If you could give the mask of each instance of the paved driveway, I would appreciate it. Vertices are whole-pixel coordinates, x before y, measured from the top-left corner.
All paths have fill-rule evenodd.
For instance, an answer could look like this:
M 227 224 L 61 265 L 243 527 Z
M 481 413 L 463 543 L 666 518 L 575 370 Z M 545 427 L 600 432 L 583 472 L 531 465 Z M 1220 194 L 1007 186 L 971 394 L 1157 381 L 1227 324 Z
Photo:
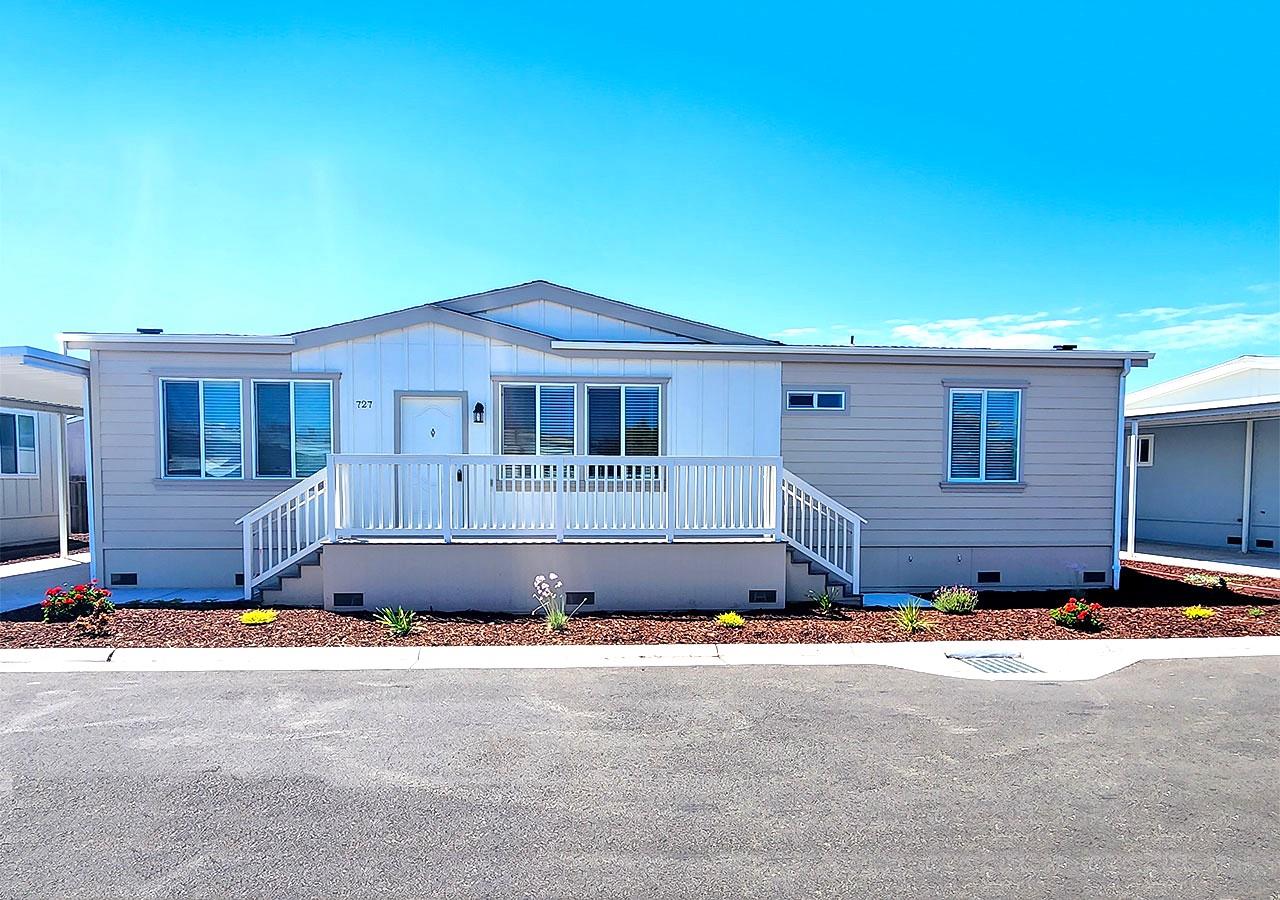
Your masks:
M 1264 659 L 1142 664 L 1099 681 L 1058 686 L 969 682 L 865 667 L 370 673 L 0 675 L 0 893 L 21 897 L 741 897 L 953 896 L 1016 897 L 1263 897 L 1279 883 L 1280 665 Z

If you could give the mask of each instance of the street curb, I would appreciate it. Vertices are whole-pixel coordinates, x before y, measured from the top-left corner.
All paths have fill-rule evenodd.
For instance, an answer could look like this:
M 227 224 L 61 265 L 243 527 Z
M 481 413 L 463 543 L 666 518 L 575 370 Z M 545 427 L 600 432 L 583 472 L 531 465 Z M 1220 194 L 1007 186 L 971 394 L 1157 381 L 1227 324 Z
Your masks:
M 633 668 L 676 666 L 838 666 L 861 665 L 885 666 L 960 679 L 1049 682 L 1091 680 L 1145 660 L 1280 656 L 1280 637 L 989 641 L 942 641 L 922 643 L 625 645 L 409 647 L 183 648 L 94 648 L 0 649 L 0 672 L 54 672 L 375 671 L 379 670 Z M 1016 656 L 1040 672 L 990 675 L 946 654 L 960 652 L 970 655 L 977 651 Z

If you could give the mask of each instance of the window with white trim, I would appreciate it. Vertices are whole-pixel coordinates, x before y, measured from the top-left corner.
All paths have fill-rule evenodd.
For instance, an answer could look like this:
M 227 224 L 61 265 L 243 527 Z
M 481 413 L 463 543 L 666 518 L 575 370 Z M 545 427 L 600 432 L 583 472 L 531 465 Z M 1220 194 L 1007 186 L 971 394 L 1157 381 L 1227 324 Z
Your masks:
M 243 462 L 241 384 L 239 380 L 209 379 L 161 379 L 163 475 L 168 478 L 243 478 Z
M 332 423 L 332 383 L 326 380 L 292 380 L 288 381 L 257 381 L 253 383 L 254 405 L 255 476 L 262 478 L 305 478 L 324 467 L 333 448 Z
M 655 384 L 633 385 L 587 385 L 586 387 L 586 452 L 590 455 L 623 456 L 659 456 L 661 444 L 661 387 Z
M 38 476 L 37 430 L 36 417 L 33 413 L 7 412 L 0 412 L 0 475 L 11 476 Z
M 516 455 L 572 455 L 575 450 L 576 420 L 576 388 L 574 384 L 554 383 L 502 383 L 500 387 L 500 453 Z
M 1020 428 L 1022 391 L 1018 389 L 985 389 L 951 388 L 949 396 L 948 480 L 953 482 L 994 483 L 1018 481 L 1020 469 Z
M 845 409 L 846 401 L 845 391 L 787 391 L 787 410 L 820 410 L 841 411 Z
M 1153 465 L 1154 459 L 1154 435 L 1137 435 L 1136 459 L 1138 467 L 1149 467 Z

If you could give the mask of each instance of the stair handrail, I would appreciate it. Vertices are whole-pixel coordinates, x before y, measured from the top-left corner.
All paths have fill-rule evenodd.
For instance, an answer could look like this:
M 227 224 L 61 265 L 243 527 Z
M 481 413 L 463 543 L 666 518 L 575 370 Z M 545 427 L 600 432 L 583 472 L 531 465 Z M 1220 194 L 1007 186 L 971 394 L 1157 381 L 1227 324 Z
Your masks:
M 861 526 L 868 523 L 865 518 L 784 467 L 779 492 L 781 505 L 777 512 L 779 535 L 803 555 L 847 583 L 855 594 L 860 593 L 860 570 Z M 788 521 L 789 496 L 796 498 L 820 517 L 817 522 L 795 519 Z
M 331 466 L 326 466 L 259 505 L 236 521 L 242 528 L 243 570 L 244 599 L 252 599 L 253 589 L 315 551 L 329 536 L 334 514 L 330 476 Z

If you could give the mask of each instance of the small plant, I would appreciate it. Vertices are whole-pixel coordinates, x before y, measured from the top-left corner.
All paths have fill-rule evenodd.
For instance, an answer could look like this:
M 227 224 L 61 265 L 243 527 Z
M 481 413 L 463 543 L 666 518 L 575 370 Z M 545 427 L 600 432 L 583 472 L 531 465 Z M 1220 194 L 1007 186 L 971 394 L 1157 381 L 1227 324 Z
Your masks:
M 253 626 L 270 624 L 277 620 L 278 614 L 277 610 L 261 609 L 254 609 L 246 612 L 240 615 L 239 620 L 242 624 Z
M 387 628 L 392 636 L 402 637 L 411 633 L 416 622 L 417 612 L 399 607 L 393 608 L 382 608 L 377 611 L 374 617 L 375 622 Z
M 1049 615 L 1053 621 L 1060 625 L 1078 630 L 1093 631 L 1101 630 L 1103 624 L 1101 604 L 1094 602 L 1087 602 L 1082 598 L 1078 599 L 1073 597 L 1061 607 L 1049 611 Z
M 1186 573 L 1181 579 L 1183 583 L 1194 586 L 1224 591 L 1229 590 L 1229 585 L 1224 577 L 1205 573 L 1193 573 Z
M 977 591 L 965 586 L 956 585 L 940 587 L 934 592 L 932 599 L 932 606 L 940 612 L 947 614 L 971 614 L 978 604 L 979 597 Z
M 1261 617 L 1264 613 L 1263 609 L 1258 606 L 1248 607 L 1247 615 L 1254 618 Z
M 830 615 L 836 610 L 837 606 L 836 595 L 830 588 L 825 588 L 821 591 L 810 591 L 808 594 L 809 599 L 814 603 L 818 613 L 822 615 Z
M 716 616 L 717 623 L 724 627 L 735 629 L 742 628 L 745 624 L 745 618 L 738 613 L 731 611 L 727 611 Z
M 111 613 L 116 608 L 110 600 L 111 592 L 104 588 L 99 588 L 96 579 L 84 584 L 79 584 L 72 587 L 65 585 L 49 588 L 42 604 L 42 618 L 45 623 L 73 620 L 82 616 Z
M 933 627 L 932 623 L 925 618 L 924 609 L 918 602 L 911 601 L 895 609 L 893 616 L 893 620 L 901 629 L 909 634 L 913 634 L 927 630 Z
M 107 612 L 96 612 L 82 616 L 74 620 L 71 625 L 81 637 L 90 638 L 106 637 L 110 634 L 109 625 L 109 618 Z
M 1204 619 L 1212 617 L 1216 614 L 1215 610 L 1201 605 L 1194 605 L 1183 610 L 1184 616 L 1190 619 Z
M 565 629 L 571 617 L 584 604 L 580 603 L 571 613 L 567 608 L 567 602 L 562 582 L 554 572 L 550 572 L 545 576 L 540 574 L 534 578 L 533 585 L 534 615 L 543 615 L 548 632 L 558 632 Z

